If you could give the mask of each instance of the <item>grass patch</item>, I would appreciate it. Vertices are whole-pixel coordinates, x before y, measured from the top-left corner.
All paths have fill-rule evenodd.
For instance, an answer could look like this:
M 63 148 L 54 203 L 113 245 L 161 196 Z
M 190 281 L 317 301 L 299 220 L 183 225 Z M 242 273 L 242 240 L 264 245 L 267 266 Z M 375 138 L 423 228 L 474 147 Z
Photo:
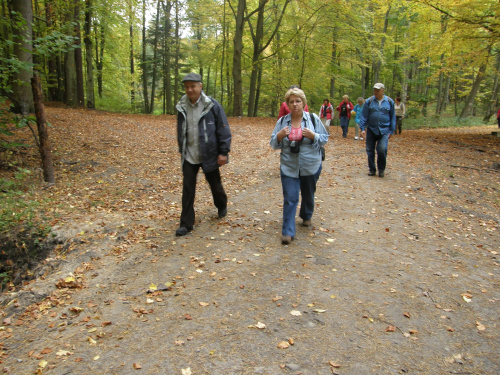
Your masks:
M 412 118 L 408 118 L 403 119 L 403 129 L 409 130 L 424 129 L 446 128 L 461 127 L 465 127 L 484 126 L 485 124 L 480 117 L 469 117 L 458 121 L 458 117 L 444 116 L 429 116 L 427 117 Z
M 9 178 L 0 178 L 0 205 L 2 209 L 0 213 L 0 292 L 12 284 L 17 284 L 32 277 L 30 271 L 46 256 L 47 251 L 44 242 L 50 232 L 50 226 L 40 213 L 43 208 L 44 204 L 30 198 L 29 190 L 26 186 L 30 176 L 30 170 L 20 168 Z

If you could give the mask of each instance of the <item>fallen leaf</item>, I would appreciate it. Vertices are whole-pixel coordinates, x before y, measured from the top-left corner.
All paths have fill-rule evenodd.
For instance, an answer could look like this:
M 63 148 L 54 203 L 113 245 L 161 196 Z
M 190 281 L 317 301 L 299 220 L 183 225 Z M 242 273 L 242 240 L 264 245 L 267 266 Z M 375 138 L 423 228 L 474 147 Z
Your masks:
M 58 356 L 68 356 L 72 354 L 74 354 L 66 350 L 60 350 L 55 354 Z
M 342 366 L 336 362 L 330 361 L 329 360 L 329 365 L 335 368 L 339 368 Z
M 282 341 L 278 343 L 277 346 L 280 349 L 285 349 L 289 348 L 290 345 L 289 342 L 285 341 Z
M 199 302 L 200 305 L 204 307 L 211 305 L 209 304 L 211 303 L 203 302 Z
M 301 316 L 301 312 L 296 310 L 292 310 L 290 313 L 291 315 L 296 316 Z
M 483 331 L 487 328 L 485 326 L 478 321 L 477 320 L 476 325 L 476 326 L 479 331 Z
M 184 375 L 191 375 L 192 373 L 190 368 L 189 367 L 185 369 L 181 369 L 181 374 Z
M 136 370 L 142 369 L 141 365 L 138 363 L 133 363 L 133 368 Z
M 396 329 L 396 327 L 392 325 L 388 325 L 390 326 L 386 327 L 385 331 L 388 332 L 394 332 Z

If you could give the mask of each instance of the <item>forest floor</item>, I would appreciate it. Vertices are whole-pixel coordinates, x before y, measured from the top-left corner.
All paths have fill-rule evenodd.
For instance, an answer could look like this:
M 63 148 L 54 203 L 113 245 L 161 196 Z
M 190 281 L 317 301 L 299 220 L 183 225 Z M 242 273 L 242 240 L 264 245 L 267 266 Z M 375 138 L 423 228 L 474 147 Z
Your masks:
M 47 107 L 57 180 L 56 186 L 37 189 L 30 198 L 52 201 L 43 213 L 51 222 L 53 250 L 35 273 L 36 278 L 0 295 L 0 369 L 6 374 L 385 374 L 500 374 L 500 170 L 500 138 L 490 135 L 496 126 L 407 131 L 390 139 L 386 178 L 368 177 L 364 142 L 353 140 L 353 128 L 345 140 L 333 126 L 316 195 L 317 204 L 310 228 L 298 226 L 296 238 L 289 246 L 281 245 L 282 194 L 279 173 L 279 153 L 270 149 L 269 140 L 276 119 L 229 118 L 233 137 L 229 164 L 222 168 L 223 183 L 229 196 L 228 216 L 219 220 L 207 184 L 200 172 L 195 207 L 197 218 L 194 231 L 185 237 L 174 237 L 180 215 L 181 177 L 174 116 L 113 115 L 106 112 Z

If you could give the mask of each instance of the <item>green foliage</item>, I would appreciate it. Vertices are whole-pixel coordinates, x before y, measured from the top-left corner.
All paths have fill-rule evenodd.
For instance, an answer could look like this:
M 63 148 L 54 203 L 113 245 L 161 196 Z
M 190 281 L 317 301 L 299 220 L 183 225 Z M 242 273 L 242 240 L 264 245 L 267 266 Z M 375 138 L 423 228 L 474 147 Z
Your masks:
M 66 52 L 79 47 L 73 43 L 78 39 L 75 37 L 70 35 L 66 35 L 58 31 L 54 31 L 47 35 L 38 38 L 34 40 L 34 45 L 36 50 L 36 54 L 42 56 L 48 56 L 58 54 L 56 53 Z
M 38 202 L 28 201 L 22 198 L 24 194 L 23 190 L 24 186 L 24 180 L 30 175 L 30 171 L 22 168 L 18 168 L 12 179 L 4 178 L 0 178 L 0 204 L 3 208 L 0 214 L 0 233 L 5 233 L 22 223 L 28 227 L 32 227 L 36 225 L 34 218 L 39 205 Z
M 476 117 L 469 117 L 458 121 L 458 118 L 454 116 L 438 116 L 434 115 L 434 116 L 414 118 L 405 118 L 403 121 L 403 129 L 423 129 L 442 128 L 459 127 L 463 127 L 484 126 L 482 118 Z

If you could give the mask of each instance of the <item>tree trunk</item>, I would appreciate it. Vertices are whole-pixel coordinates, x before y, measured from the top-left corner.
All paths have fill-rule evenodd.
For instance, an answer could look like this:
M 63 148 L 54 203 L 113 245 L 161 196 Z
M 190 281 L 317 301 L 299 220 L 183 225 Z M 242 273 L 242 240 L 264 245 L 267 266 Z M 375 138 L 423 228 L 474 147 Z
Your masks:
M 150 105 L 149 107 L 148 88 L 147 65 L 146 60 L 147 62 L 146 45 L 146 0 L 143 0 L 142 17 L 143 15 L 142 22 L 142 60 L 141 64 L 142 70 L 143 91 L 144 103 L 144 110 L 146 114 L 149 113 Z
M 134 59 L 134 27 L 133 29 L 134 23 L 134 12 L 132 2 L 129 2 L 129 18 L 128 16 L 129 23 L 129 46 L 130 52 L 129 56 L 130 72 L 131 76 L 130 89 L 130 94 L 131 106 L 134 110 L 135 98 L 135 85 L 134 76 L 135 72 Z
M 159 28 L 159 16 L 161 7 L 160 6 L 160 0 L 158 0 L 155 27 L 154 41 L 153 50 L 153 60 L 152 83 L 151 96 L 149 113 L 154 113 L 154 105 L 156 85 L 156 80 L 157 70 L 158 64 L 157 59 Z
M 81 29 L 79 19 L 79 15 L 80 9 L 79 0 L 74 0 L 74 11 L 73 18 L 75 39 L 74 43 L 77 47 L 74 51 L 75 62 L 76 76 L 76 83 L 77 105 L 79 107 L 84 107 L 85 103 L 84 92 L 83 65 L 82 53 L 81 44 Z
M 262 40 L 264 32 L 264 5 L 268 0 L 259 0 L 259 10 L 257 16 L 257 22 L 255 34 L 251 26 L 250 20 L 248 20 L 249 25 L 252 32 L 253 44 L 252 67 L 248 102 L 247 115 L 249 117 L 255 117 L 254 110 L 256 91 L 257 80 L 259 67 L 259 60 L 262 48 Z
M 86 0 L 85 19 L 85 35 L 84 39 L 86 55 L 86 96 L 87 98 L 86 107 L 91 109 L 95 108 L 94 82 L 93 65 L 93 51 L 91 35 L 92 9 L 92 0 Z
M 77 86 L 76 82 L 77 80 L 75 63 L 75 59 L 74 48 L 65 53 L 64 70 L 65 68 L 65 103 L 70 106 L 77 106 Z
M 48 72 L 47 83 L 47 87 L 49 95 L 49 100 L 59 100 L 60 96 L 59 90 L 58 79 L 57 61 L 56 56 L 50 55 L 47 62 Z M 45 13 L 47 28 L 49 32 L 53 30 L 54 20 L 53 5 L 53 0 L 45 0 Z
M 476 96 L 480 86 L 480 84 L 484 76 L 487 66 L 486 62 L 483 62 L 480 67 L 475 79 L 471 90 L 468 96 L 464 107 L 457 121 L 459 121 L 469 116 L 473 107 Z
M 172 70 L 171 57 L 172 52 L 171 51 L 172 38 L 171 37 L 171 23 L 170 18 L 172 3 L 170 0 L 167 0 L 166 4 L 164 8 L 165 18 L 165 33 L 163 38 L 164 40 L 164 90 L 165 110 L 167 114 L 173 114 L 172 97 L 171 70 Z
M 36 72 L 31 80 L 31 85 L 34 102 L 35 113 L 37 124 L 39 143 L 39 150 L 41 158 L 44 181 L 48 183 L 55 183 L 54 170 L 52 159 L 51 148 L 50 142 L 47 129 L 47 123 L 45 115 L 43 100 L 43 95 L 40 80 Z
M 385 35 L 387 31 L 391 6 L 389 5 L 388 9 L 385 16 L 383 33 L 384 35 L 381 40 L 380 50 L 381 54 L 383 54 L 385 42 Z M 373 79 L 374 83 L 378 82 L 379 80 L 379 75 L 382 63 L 381 59 L 380 58 L 373 62 L 373 72 L 374 76 Z
M 15 111 L 22 114 L 27 114 L 33 112 L 34 108 L 32 94 L 30 88 L 30 80 L 33 74 L 32 67 L 33 58 L 32 53 L 32 25 L 33 13 L 31 1 L 25 0 L 13 0 L 11 6 L 13 12 L 18 12 L 22 22 L 12 22 L 13 28 L 13 53 L 15 57 L 23 66 L 17 68 L 12 77 L 12 99 L 15 106 Z
M 233 43 L 233 66 L 232 71 L 234 88 L 233 97 L 233 116 L 242 116 L 243 112 L 242 108 L 243 104 L 242 95 L 242 70 L 241 65 L 243 45 L 244 17 L 246 9 L 246 0 L 238 0 L 238 6 L 236 14 L 236 20 Z
M 180 56 L 180 19 L 179 21 L 180 15 L 180 5 L 178 0 L 175 0 L 175 10 L 176 14 L 175 19 L 175 51 L 174 74 L 174 102 L 176 106 L 180 98 L 179 91 L 179 79 L 180 79 L 179 75 L 180 66 L 179 62 Z
M 335 82 L 336 71 L 335 73 L 336 67 L 337 57 L 338 29 L 336 25 L 333 26 L 332 39 L 332 43 L 331 64 L 331 68 L 330 89 L 330 96 L 332 101 L 333 101 L 335 94 Z
M 97 74 L 98 94 L 100 98 L 102 98 L 103 88 L 103 60 L 105 41 L 105 37 L 104 28 L 102 24 L 98 25 L 95 25 L 95 29 L 100 28 L 99 29 L 100 33 L 96 29 L 95 32 L 95 50 L 96 68 Z M 98 37 L 99 33 L 100 35 L 100 40 Z
M 498 95 L 500 87 L 499 81 L 500 63 L 500 52 L 497 52 L 496 59 L 496 63 L 493 82 L 492 93 L 491 97 L 489 101 L 489 105 L 487 106 L 483 120 L 485 122 L 489 122 L 492 115 L 496 114 L 497 105 L 498 99 Z

